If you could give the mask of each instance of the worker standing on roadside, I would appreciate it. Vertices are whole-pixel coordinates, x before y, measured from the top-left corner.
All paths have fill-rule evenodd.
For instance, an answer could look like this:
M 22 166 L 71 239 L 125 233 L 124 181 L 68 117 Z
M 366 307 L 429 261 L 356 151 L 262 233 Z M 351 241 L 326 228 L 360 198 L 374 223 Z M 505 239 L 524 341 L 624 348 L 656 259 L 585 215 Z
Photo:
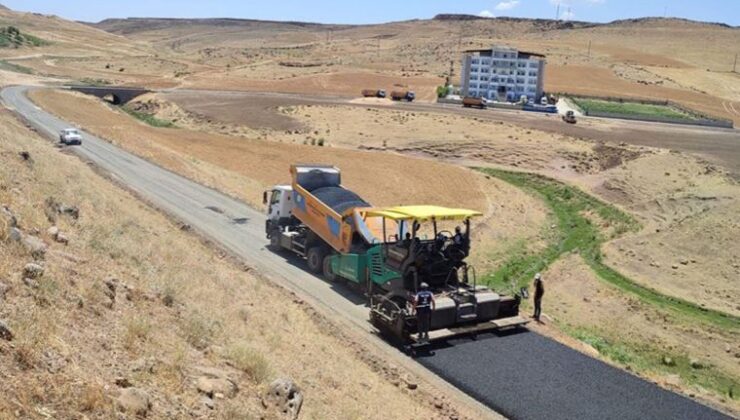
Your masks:
M 428 283 L 422 282 L 420 286 L 420 289 L 414 297 L 414 308 L 417 317 L 418 335 L 420 341 L 429 341 L 429 332 L 431 325 L 431 320 L 432 312 L 435 308 L 435 300 L 432 292 L 428 290 L 429 288 Z
M 541 310 L 541 306 L 542 298 L 545 292 L 542 277 L 540 273 L 536 273 L 534 281 L 534 316 L 533 314 L 534 319 L 540 322 Z

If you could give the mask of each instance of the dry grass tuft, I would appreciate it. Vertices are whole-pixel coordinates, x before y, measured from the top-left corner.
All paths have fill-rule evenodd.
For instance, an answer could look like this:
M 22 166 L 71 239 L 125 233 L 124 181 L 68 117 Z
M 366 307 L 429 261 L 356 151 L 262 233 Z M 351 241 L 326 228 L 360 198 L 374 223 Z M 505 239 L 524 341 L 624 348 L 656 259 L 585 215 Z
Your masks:
M 214 338 L 220 330 L 221 326 L 219 322 L 210 319 L 198 312 L 195 311 L 188 314 L 185 319 L 180 323 L 184 333 L 186 341 L 196 349 L 203 350 L 210 346 Z
M 271 372 L 269 362 L 263 354 L 241 343 L 231 345 L 226 349 L 225 356 L 231 365 L 247 374 L 255 383 L 260 384 L 267 380 Z
M 135 315 L 124 321 L 124 327 L 123 344 L 126 349 L 130 351 L 137 349 L 139 345 L 149 339 L 152 328 L 151 322 L 145 317 L 141 315 Z

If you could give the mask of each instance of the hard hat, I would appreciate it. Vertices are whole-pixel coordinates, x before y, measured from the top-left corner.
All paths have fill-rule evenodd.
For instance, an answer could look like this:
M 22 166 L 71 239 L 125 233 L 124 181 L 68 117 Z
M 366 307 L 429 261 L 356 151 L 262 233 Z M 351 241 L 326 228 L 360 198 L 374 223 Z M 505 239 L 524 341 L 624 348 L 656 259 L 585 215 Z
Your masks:
M 420 285 L 421 289 L 426 289 L 430 286 L 425 282 L 422 282 Z
M 541 273 L 536 273 L 535 278 L 535 279 L 540 280 L 541 278 Z

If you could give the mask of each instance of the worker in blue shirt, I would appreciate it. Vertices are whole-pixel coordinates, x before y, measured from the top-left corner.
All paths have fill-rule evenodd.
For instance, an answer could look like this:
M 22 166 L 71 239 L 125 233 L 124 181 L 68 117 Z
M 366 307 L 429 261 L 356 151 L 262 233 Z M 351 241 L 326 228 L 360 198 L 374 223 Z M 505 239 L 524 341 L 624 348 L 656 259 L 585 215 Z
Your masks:
M 433 293 L 429 289 L 428 283 L 422 282 L 420 286 L 420 290 L 415 294 L 413 307 L 416 313 L 417 318 L 418 334 L 419 340 L 425 341 L 429 341 L 429 332 L 431 325 L 431 320 L 432 312 L 435 308 L 435 302 Z

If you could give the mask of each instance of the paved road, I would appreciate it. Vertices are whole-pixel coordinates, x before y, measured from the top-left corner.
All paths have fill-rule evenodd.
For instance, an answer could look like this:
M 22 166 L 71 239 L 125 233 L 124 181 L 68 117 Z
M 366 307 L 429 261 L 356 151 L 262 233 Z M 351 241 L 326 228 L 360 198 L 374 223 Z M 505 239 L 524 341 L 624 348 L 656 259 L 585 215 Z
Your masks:
M 666 391 L 532 332 L 500 336 L 490 335 L 476 341 L 460 339 L 436 348 L 434 355 L 421 357 L 415 362 L 404 357 L 403 366 L 419 373 L 425 367 L 466 392 L 480 402 L 513 418 L 552 419 L 595 418 L 703 419 L 728 418 L 715 411 L 686 398 Z M 179 176 L 122 150 L 99 138 L 84 133 L 84 144 L 74 149 L 80 156 L 93 162 L 157 207 L 192 227 L 242 258 L 264 275 L 297 292 L 309 301 L 332 313 L 364 332 L 372 332 L 361 298 L 344 289 L 338 288 L 304 271 L 299 261 L 267 251 L 263 232 L 264 216 L 241 202 Z M 67 124 L 33 105 L 24 95 L 25 87 L 5 88 L 0 95 L 4 103 L 22 115 L 39 130 L 53 136 Z M 376 341 L 376 337 L 366 333 L 368 342 L 388 355 L 398 357 L 397 351 Z
M 421 363 L 505 416 L 520 419 L 658 419 L 687 420 L 728 418 L 720 414 L 679 395 L 664 390 L 648 382 L 571 349 L 550 339 L 532 332 L 479 336 L 476 341 L 462 339 L 454 340 L 433 350 L 433 355 L 416 359 Z
M 383 105 L 353 101 L 349 98 L 327 96 L 262 92 L 226 91 L 207 91 L 178 89 L 166 92 L 167 97 L 185 108 L 220 121 L 233 122 L 229 117 L 241 118 L 243 123 L 245 109 L 263 115 L 275 115 L 274 108 L 278 106 L 311 104 L 318 105 L 338 105 L 382 109 L 402 109 L 410 111 L 472 116 L 493 121 L 502 121 L 533 129 L 595 141 L 605 141 L 671 149 L 698 155 L 724 167 L 740 179 L 740 130 L 635 121 L 581 117 L 576 125 L 565 124 L 560 120 L 561 116 L 513 110 L 493 109 L 483 110 L 465 109 L 457 105 L 446 105 L 416 102 L 412 103 L 388 103 Z

